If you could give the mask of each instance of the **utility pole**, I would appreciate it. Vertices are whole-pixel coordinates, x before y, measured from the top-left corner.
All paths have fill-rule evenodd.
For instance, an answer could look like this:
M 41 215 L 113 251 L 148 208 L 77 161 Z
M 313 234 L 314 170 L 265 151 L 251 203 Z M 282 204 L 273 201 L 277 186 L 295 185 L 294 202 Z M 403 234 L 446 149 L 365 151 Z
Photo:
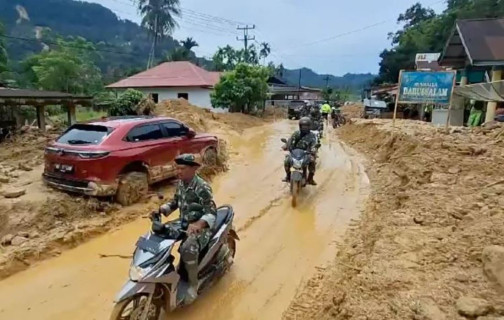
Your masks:
M 248 25 L 241 27 L 239 26 L 238 25 L 237 30 L 243 30 L 244 34 L 243 38 L 236 37 L 238 38 L 235 38 L 239 41 L 243 41 L 244 43 L 245 52 L 247 55 L 248 49 L 248 41 L 251 40 L 255 40 L 255 36 L 249 36 L 248 32 L 249 30 L 253 30 L 255 29 L 255 25 L 249 26 Z
M 301 84 L 302 72 L 302 68 L 300 68 L 299 71 L 298 89 L 298 101 L 300 98 L 301 92 L 300 94 L 301 88 Z
M 326 89 L 328 86 L 330 78 L 329 75 L 327 75 L 322 79 L 326 81 Z

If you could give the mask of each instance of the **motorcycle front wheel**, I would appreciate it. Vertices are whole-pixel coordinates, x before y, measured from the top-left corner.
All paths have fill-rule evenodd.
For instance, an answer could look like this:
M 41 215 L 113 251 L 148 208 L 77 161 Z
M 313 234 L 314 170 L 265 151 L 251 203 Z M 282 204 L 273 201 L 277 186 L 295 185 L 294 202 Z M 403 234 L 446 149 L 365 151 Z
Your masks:
M 148 294 L 137 294 L 125 300 L 116 303 L 111 315 L 110 320 L 140 320 L 144 311 L 148 298 Z M 147 315 L 147 320 L 158 320 L 161 312 L 161 304 L 154 301 L 152 301 L 149 306 L 149 309 Z
M 292 207 L 296 207 L 299 194 L 300 186 L 300 182 L 291 181 L 291 194 L 292 198 L 291 199 L 291 203 Z

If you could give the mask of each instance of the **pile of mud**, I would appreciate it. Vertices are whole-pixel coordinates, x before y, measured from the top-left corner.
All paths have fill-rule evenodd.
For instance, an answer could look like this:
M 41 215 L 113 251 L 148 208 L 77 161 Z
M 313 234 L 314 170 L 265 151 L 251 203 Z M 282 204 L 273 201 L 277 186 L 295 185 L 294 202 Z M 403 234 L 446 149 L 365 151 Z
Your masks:
M 285 319 L 455 319 L 493 319 L 504 314 L 504 300 L 502 296 L 504 280 L 495 270 L 501 270 L 504 252 L 504 181 L 502 177 L 504 166 L 504 132 L 502 128 L 491 130 L 479 130 L 452 129 L 450 134 L 436 128 L 412 121 L 400 121 L 397 129 L 393 130 L 389 121 L 371 121 L 361 121 L 356 125 L 345 126 L 339 130 L 340 138 L 368 156 L 368 172 L 372 186 L 372 193 L 361 218 L 347 233 L 333 265 L 310 280 L 284 315 Z
M 145 201 L 123 209 L 111 199 L 104 201 L 57 191 L 43 185 L 41 178 L 44 160 L 44 147 L 58 136 L 58 132 L 43 133 L 35 129 L 28 129 L 0 143 L 0 279 L 27 268 L 33 262 L 56 255 L 110 229 L 143 216 L 155 208 L 156 197 L 149 196 Z M 219 114 L 188 104 L 186 100 L 177 100 L 165 101 L 155 106 L 147 101 L 139 108 L 150 114 L 153 108 L 156 115 L 172 117 L 181 120 L 199 132 L 206 132 L 217 135 L 219 139 L 219 146 L 216 154 L 208 159 L 203 159 L 205 164 L 199 173 L 208 180 L 217 174 L 226 171 L 229 155 L 226 141 L 229 137 L 239 135 L 244 129 L 265 124 L 265 119 L 242 114 Z M 169 195 L 174 192 L 170 181 L 152 186 L 151 190 Z M 3 196 L 6 189 L 8 192 L 21 190 L 24 194 L 18 198 L 8 199 Z
M 55 139 L 59 133 L 54 131 L 48 132 L 41 132 L 40 130 L 32 128 L 23 128 L 25 129 L 9 137 L 0 143 L 0 164 L 11 163 L 17 164 L 18 162 L 30 160 L 30 163 L 37 164 L 42 163 L 44 149 L 47 143 Z
M 358 118 L 362 118 L 364 113 L 364 107 L 361 105 L 348 105 L 346 106 L 342 106 L 341 109 L 342 114 L 346 117 L 351 119 Z
M 153 113 L 158 116 L 164 116 L 174 118 L 183 122 L 198 132 L 209 132 L 227 130 L 241 131 L 248 128 L 265 124 L 264 123 L 264 119 L 257 117 L 240 113 L 215 113 L 208 109 L 201 108 L 190 104 L 184 99 L 179 99 L 175 100 L 166 100 L 158 104 Z

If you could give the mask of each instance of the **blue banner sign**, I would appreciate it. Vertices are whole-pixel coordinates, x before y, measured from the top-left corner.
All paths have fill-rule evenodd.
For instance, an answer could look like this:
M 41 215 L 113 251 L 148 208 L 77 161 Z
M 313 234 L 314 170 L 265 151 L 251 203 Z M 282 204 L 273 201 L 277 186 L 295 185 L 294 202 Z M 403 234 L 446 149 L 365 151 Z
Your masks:
M 455 72 L 448 71 L 440 72 L 431 72 L 403 71 L 401 75 L 399 93 L 399 103 L 422 103 L 445 104 L 450 104 L 451 97 L 454 83 Z

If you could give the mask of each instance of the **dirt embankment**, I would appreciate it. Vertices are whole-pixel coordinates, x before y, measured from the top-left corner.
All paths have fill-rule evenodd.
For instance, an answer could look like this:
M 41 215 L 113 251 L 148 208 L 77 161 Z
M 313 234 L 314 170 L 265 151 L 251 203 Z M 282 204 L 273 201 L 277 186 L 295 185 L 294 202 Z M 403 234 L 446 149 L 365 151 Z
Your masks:
M 7 277 L 14 273 L 27 268 L 31 264 L 39 260 L 60 254 L 63 250 L 74 247 L 84 241 L 124 223 L 145 215 L 157 207 L 157 201 L 154 191 L 162 192 L 168 195 L 173 191 L 169 182 L 158 184 L 152 188 L 153 193 L 141 203 L 125 208 L 115 203 L 110 199 L 105 201 L 92 198 L 71 195 L 46 187 L 41 180 L 44 160 L 44 149 L 47 143 L 55 139 L 60 132 L 56 131 L 44 134 L 35 129 L 31 129 L 13 137 L 0 144 L 0 279 Z M 207 178 L 226 170 L 228 154 L 225 140 L 228 136 L 239 135 L 243 129 L 264 124 L 265 119 L 241 114 L 218 114 L 190 105 L 184 100 L 175 100 L 162 102 L 155 109 L 155 114 L 176 118 L 186 123 L 197 131 L 217 134 L 221 140 L 220 149 L 214 164 L 203 168 L 201 173 Z
M 373 122 L 359 120 L 356 124 L 344 127 L 338 132 L 341 139 L 368 156 L 368 172 L 372 186 L 372 193 L 361 218 L 346 235 L 333 264 L 309 281 L 284 315 L 285 319 L 427 319 L 435 320 L 464 319 L 497 319 L 504 314 L 504 301 L 502 297 L 504 281 L 502 273 L 504 247 L 504 182 L 502 174 L 504 167 L 504 127 L 492 130 L 482 129 L 472 132 L 465 129 L 452 129 L 451 134 L 418 122 L 398 121 L 399 129 L 393 130 L 388 120 L 378 120 Z

